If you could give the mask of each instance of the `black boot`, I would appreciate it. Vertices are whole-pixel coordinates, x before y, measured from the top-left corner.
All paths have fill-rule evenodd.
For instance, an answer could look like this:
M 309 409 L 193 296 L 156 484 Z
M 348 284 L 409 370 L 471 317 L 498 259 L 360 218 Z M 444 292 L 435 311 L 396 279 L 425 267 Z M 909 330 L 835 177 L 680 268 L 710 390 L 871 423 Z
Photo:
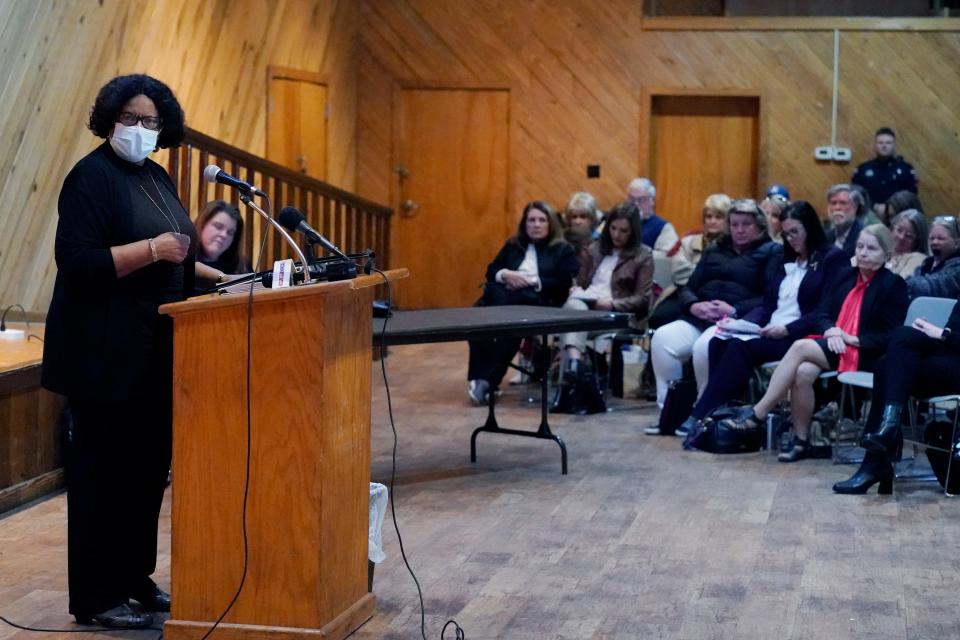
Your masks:
M 880 453 L 884 453 L 891 459 L 895 456 L 901 439 L 901 419 L 903 407 L 899 404 L 890 403 L 885 405 L 879 428 L 875 432 L 864 434 L 861 444 L 866 449 Z
M 840 494 L 865 494 L 875 484 L 879 483 L 878 494 L 883 495 L 892 494 L 893 478 L 893 464 L 885 453 L 879 453 L 872 451 L 867 451 L 861 466 L 853 476 L 845 481 L 837 483 L 833 486 L 833 491 Z

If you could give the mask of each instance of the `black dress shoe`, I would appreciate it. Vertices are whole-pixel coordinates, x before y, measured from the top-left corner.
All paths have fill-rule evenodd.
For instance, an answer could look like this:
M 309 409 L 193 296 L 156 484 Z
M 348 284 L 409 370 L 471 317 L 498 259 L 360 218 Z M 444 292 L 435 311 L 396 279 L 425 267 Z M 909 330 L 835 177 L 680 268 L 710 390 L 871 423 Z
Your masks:
M 135 611 L 126 603 L 96 614 L 75 614 L 75 618 L 78 624 L 89 625 L 95 624 L 114 629 L 139 629 L 148 628 L 153 625 L 154 619 L 150 613 L 139 613 Z
M 169 612 L 171 609 L 171 599 L 169 594 L 155 585 L 150 588 L 145 590 L 130 594 L 130 597 L 140 603 L 145 611 L 156 612 Z
M 780 452 L 778 456 L 778 461 L 786 463 L 789 463 L 812 457 L 812 447 L 808 441 L 795 436 L 789 448 L 785 451 Z
M 889 459 L 883 454 L 878 454 L 872 451 L 868 450 L 860 467 L 854 475 L 847 480 L 833 485 L 833 492 L 840 494 L 865 494 L 874 484 L 878 484 L 878 495 L 892 495 L 894 473 L 893 466 Z

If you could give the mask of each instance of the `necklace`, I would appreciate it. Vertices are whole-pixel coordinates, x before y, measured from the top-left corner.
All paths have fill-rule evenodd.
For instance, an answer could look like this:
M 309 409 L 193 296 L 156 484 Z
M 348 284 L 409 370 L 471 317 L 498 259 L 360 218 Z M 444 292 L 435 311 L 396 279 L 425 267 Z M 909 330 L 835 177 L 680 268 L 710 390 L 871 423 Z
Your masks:
M 181 230 L 180 227 L 171 211 L 167 205 L 163 196 L 162 192 L 159 188 L 152 175 L 150 175 L 150 178 L 166 211 L 162 208 L 161 208 L 144 187 L 142 183 L 139 185 L 142 192 L 144 193 L 154 206 L 163 216 L 174 231 L 180 234 Z

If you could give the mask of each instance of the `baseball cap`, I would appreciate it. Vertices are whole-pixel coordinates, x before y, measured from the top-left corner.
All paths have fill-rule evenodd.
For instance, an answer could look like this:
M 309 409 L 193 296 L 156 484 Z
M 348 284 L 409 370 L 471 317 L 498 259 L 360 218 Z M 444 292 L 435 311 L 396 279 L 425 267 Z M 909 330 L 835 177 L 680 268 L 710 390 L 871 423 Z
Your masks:
M 791 198 L 788 189 L 784 185 L 778 184 L 772 184 L 767 190 L 765 195 L 768 197 L 777 195 L 782 197 L 787 200 Z

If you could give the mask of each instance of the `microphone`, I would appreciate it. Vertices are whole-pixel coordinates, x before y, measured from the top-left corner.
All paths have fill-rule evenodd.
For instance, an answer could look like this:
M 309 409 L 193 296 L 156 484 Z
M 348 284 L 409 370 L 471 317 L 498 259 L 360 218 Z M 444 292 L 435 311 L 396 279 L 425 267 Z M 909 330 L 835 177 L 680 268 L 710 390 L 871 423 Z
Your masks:
M 343 252 L 321 234 L 310 226 L 306 221 L 304 216 L 297 208 L 290 206 L 285 206 L 280 211 L 278 215 L 278 223 L 291 232 L 298 231 L 304 235 L 311 244 L 319 244 L 332 253 L 345 260 L 351 260 Z
M 206 167 L 203 172 L 203 177 L 206 182 L 223 184 L 236 189 L 247 195 L 260 195 L 266 197 L 266 194 L 253 185 L 247 183 L 227 173 L 215 165 L 211 164 Z

